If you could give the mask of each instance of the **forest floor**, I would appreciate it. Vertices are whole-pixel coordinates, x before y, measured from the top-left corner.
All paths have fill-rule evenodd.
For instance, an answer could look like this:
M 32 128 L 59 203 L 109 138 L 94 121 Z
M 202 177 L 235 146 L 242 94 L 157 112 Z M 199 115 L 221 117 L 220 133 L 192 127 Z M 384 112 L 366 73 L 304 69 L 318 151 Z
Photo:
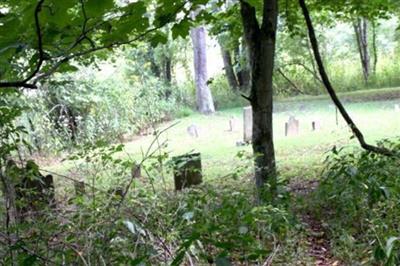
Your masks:
M 308 210 L 304 210 L 301 205 L 297 206 L 296 202 L 307 202 L 309 196 L 317 187 L 319 183 L 318 180 L 309 180 L 305 181 L 299 181 L 293 182 L 289 185 L 292 195 L 295 199 L 294 210 L 299 219 L 305 227 L 306 231 L 306 239 L 307 251 L 306 255 L 313 259 L 316 266 L 338 266 L 343 265 L 339 259 L 335 258 L 332 252 L 330 240 L 326 229 L 321 222 L 313 213 Z

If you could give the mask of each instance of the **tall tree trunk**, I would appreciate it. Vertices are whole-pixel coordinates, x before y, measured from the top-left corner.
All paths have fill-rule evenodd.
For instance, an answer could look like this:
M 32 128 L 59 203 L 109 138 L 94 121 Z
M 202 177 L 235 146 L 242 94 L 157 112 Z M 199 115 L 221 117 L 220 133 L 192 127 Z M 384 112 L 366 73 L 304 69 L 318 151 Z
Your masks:
M 163 75 L 164 80 L 168 83 L 171 83 L 172 79 L 172 61 L 170 57 L 165 55 L 162 61 Z
M 243 0 L 241 2 L 241 13 L 245 34 L 245 38 L 247 42 L 249 51 L 251 74 L 251 90 L 249 99 L 252 107 L 253 117 L 253 125 L 252 146 L 255 156 L 255 177 L 256 185 L 259 191 L 260 199 L 269 200 L 273 199 L 276 193 L 276 167 L 273 137 L 273 77 L 276 42 L 276 34 L 278 10 L 278 5 L 277 0 L 264 0 L 263 17 L 261 28 L 257 20 L 255 8 Z
M 170 85 L 171 85 L 172 79 L 172 61 L 170 57 L 166 56 L 165 57 L 163 63 L 163 73 L 164 71 L 163 77 L 167 85 L 165 89 L 165 98 L 168 100 L 172 93 L 172 89 Z
M 194 68 L 196 91 L 196 95 L 197 107 L 199 112 L 205 114 L 210 114 L 215 112 L 215 109 L 211 92 L 207 84 L 208 77 L 207 68 L 206 42 L 206 31 L 204 27 L 200 26 L 191 30 L 191 37 L 193 45 L 194 57 Z
M 242 91 L 246 91 L 249 89 L 250 85 L 250 68 L 248 60 L 248 53 L 245 38 L 243 38 L 241 47 L 238 47 L 235 51 L 235 59 L 240 66 L 240 70 L 236 73 L 237 78 L 240 88 Z M 244 56 L 245 60 L 242 60 Z
M 370 57 L 368 47 L 368 23 L 366 19 L 364 18 L 359 18 L 354 24 L 354 28 L 356 36 L 356 40 L 360 56 L 361 64 L 365 83 L 367 84 L 369 79 L 370 73 Z
M 373 73 L 376 74 L 378 58 L 377 43 L 377 33 L 376 31 L 377 27 L 376 22 L 373 22 L 372 27 L 372 38 L 373 54 L 374 58 L 373 65 Z
M 165 80 L 169 83 L 171 83 L 172 79 L 172 62 L 171 58 L 167 57 L 165 57 L 164 68 L 164 76 Z
M 239 85 L 233 66 L 231 52 L 230 54 L 229 50 L 225 49 L 222 44 L 220 44 L 221 52 L 223 60 L 225 73 L 227 78 L 228 83 L 232 91 L 237 92 L 239 88 Z

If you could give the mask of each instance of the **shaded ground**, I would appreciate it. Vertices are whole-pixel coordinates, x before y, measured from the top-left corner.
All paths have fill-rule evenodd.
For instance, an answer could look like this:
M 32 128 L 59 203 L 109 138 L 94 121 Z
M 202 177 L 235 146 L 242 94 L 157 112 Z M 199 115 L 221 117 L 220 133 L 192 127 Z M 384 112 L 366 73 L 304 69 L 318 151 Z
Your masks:
M 330 240 L 326 233 L 326 231 L 322 224 L 320 220 L 316 218 L 313 214 L 308 211 L 305 212 L 300 206 L 300 209 L 295 208 L 298 217 L 305 227 L 306 231 L 306 243 L 308 247 L 308 256 L 312 258 L 315 262 L 315 266 L 335 266 L 344 265 L 338 260 L 333 257 L 331 250 L 331 245 Z M 305 181 L 298 181 L 291 184 L 290 187 L 291 192 L 295 198 L 301 197 L 306 203 L 308 195 L 316 189 L 319 183 L 318 180 L 307 180 Z

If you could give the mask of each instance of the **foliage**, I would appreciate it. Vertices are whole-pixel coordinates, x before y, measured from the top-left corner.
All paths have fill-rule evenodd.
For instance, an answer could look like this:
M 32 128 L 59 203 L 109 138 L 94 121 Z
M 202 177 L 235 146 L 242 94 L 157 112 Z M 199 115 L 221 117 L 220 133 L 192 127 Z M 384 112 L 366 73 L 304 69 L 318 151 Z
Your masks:
M 397 242 L 399 234 L 398 221 L 400 210 L 398 206 L 400 191 L 399 174 L 398 170 L 400 165 L 399 156 L 387 157 L 365 152 L 354 153 L 343 150 L 334 150 L 328 157 L 322 181 L 314 196 L 315 200 L 313 206 L 317 208 L 321 217 L 327 223 L 338 253 L 351 264 L 358 261 L 383 263 L 385 265 L 398 265 L 400 261 L 399 253 L 400 247 Z M 399 142 L 385 141 L 380 144 L 399 152 L 400 148 Z
M 45 90 L 39 91 L 38 93 L 26 95 L 24 104 L 30 107 L 19 121 L 28 129 L 28 139 L 38 151 L 56 151 L 79 144 L 88 143 L 94 143 L 99 139 L 113 143 L 124 140 L 134 134 L 145 133 L 147 129 L 152 129 L 156 123 L 170 119 L 176 115 L 181 108 L 188 105 L 188 93 L 181 88 L 166 84 L 142 69 L 140 73 L 132 72 L 132 66 L 120 61 L 122 67 L 114 68 L 108 78 L 101 78 L 94 69 L 81 67 L 79 73 L 65 74 L 54 79 L 45 86 Z M 125 74 L 123 66 L 128 67 Z
M 220 75 L 213 78 L 211 83 L 209 86 L 212 92 L 216 108 L 219 110 L 243 106 L 249 103 L 246 100 L 237 92 L 232 91 L 228 84 L 225 76 Z
M 137 180 L 130 176 L 131 167 L 134 162 L 130 159 L 118 159 L 117 154 L 124 150 L 122 145 L 110 147 L 100 142 L 95 145 L 86 146 L 72 158 L 80 165 L 81 175 L 85 177 L 86 194 L 75 195 L 67 181 L 60 176 L 58 182 L 63 182 L 65 191 L 59 191 L 58 209 L 45 209 L 34 219 L 27 219 L 10 230 L 16 236 L 10 245 L 5 245 L 0 248 L 0 252 L 6 264 L 16 257 L 20 261 L 35 261 L 36 263 L 101 264 L 157 265 L 164 264 L 178 265 L 189 260 L 193 263 L 203 264 L 213 262 L 219 263 L 223 261 L 233 266 L 237 262 L 257 263 L 265 260 L 285 237 L 291 227 L 291 218 L 287 211 L 286 195 L 282 194 L 281 200 L 274 205 L 254 206 L 254 189 L 251 185 L 239 186 L 243 181 L 236 181 L 229 176 L 214 185 L 206 184 L 176 193 L 164 186 L 160 176 L 163 172 L 161 165 L 167 168 L 168 154 L 164 153 L 166 146 L 155 146 L 149 148 L 140 164 L 147 174 Z M 119 179 L 109 179 L 110 175 Z

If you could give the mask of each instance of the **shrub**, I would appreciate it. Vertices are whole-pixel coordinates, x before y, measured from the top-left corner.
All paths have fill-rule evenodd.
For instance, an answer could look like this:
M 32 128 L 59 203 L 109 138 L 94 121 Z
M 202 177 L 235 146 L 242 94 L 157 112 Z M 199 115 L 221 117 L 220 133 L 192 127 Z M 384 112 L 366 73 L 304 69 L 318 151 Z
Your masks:
M 398 240 L 400 229 L 398 225 L 400 195 L 400 162 L 399 157 L 387 157 L 363 151 L 358 153 L 334 150 L 328 158 L 326 167 L 322 181 L 315 194 L 315 205 L 328 224 L 339 254 L 352 264 L 358 261 L 373 261 L 387 265 L 398 265 L 400 261 L 400 247 Z M 400 149 L 399 142 L 385 141 L 381 144 L 399 153 Z

